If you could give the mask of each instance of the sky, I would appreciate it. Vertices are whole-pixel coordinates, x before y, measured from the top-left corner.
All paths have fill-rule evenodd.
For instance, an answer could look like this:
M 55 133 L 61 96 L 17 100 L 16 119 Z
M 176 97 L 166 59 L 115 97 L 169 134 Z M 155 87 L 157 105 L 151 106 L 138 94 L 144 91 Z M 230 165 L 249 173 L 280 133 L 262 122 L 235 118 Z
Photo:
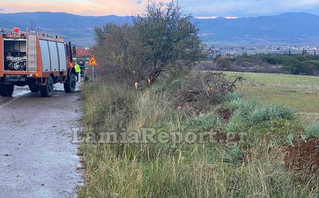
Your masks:
M 306 12 L 319 15 L 319 0 L 179 0 L 179 1 L 184 13 L 199 17 L 211 17 L 215 16 L 230 17 L 260 16 L 261 15 L 274 15 L 289 12 Z M 0 13 L 25 12 L 43 11 L 60 12 L 66 12 L 80 15 L 93 16 L 114 15 L 125 16 L 129 16 L 143 13 L 148 2 L 153 0 L 0 0 Z M 171 0 L 154 0 L 158 2 L 162 1 L 166 2 Z

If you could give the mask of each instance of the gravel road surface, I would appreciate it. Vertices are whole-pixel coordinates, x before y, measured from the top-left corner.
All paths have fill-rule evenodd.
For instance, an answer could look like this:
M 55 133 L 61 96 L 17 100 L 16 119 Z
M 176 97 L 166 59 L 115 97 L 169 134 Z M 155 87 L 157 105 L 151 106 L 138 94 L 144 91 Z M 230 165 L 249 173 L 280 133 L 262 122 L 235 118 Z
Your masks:
M 55 86 L 55 92 L 52 98 L 44 98 L 40 97 L 40 93 L 31 93 L 26 87 L 16 88 L 12 98 L 4 98 L 0 97 L 0 198 L 39 198 L 46 197 L 59 198 L 76 197 L 76 187 L 81 184 L 81 175 L 76 169 L 80 168 L 80 160 L 77 154 L 78 145 L 71 143 L 72 139 L 72 128 L 78 128 L 82 110 L 78 92 L 70 94 L 64 93 L 63 88 L 60 84 Z

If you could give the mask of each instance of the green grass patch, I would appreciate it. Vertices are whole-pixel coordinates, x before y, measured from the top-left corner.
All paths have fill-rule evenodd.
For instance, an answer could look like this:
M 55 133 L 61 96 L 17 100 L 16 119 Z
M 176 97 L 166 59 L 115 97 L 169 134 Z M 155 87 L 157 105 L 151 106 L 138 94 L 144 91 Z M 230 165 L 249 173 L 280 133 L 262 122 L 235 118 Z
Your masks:
M 238 91 L 248 100 L 254 100 L 266 104 L 273 104 L 290 107 L 298 110 L 300 114 L 298 114 L 303 122 L 319 122 L 319 78 L 311 76 L 303 76 L 280 74 L 268 74 L 246 73 L 242 73 L 243 77 L 246 79 L 242 85 L 238 85 Z M 236 73 L 230 72 L 228 73 L 232 75 Z

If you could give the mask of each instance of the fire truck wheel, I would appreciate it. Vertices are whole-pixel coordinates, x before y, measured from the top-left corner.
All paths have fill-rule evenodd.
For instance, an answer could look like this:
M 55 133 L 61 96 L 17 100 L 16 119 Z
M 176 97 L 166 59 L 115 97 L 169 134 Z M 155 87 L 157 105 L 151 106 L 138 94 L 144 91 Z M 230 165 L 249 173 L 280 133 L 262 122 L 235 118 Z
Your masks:
M 42 97 L 51 97 L 53 94 L 54 84 L 53 79 L 50 75 L 47 80 L 47 82 L 45 86 L 41 86 L 40 88 L 40 92 Z
M 75 91 L 76 85 L 76 78 L 74 74 L 71 74 L 70 79 L 64 83 L 64 89 L 66 93 L 73 93 Z
M 39 87 L 32 83 L 33 84 L 30 84 L 28 85 L 31 92 L 38 92 L 39 91 Z
M 1 84 L 0 87 L 0 95 L 3 97 L 11 97 L 13 93 L 14 87 L 14 85 L 5 85 Z

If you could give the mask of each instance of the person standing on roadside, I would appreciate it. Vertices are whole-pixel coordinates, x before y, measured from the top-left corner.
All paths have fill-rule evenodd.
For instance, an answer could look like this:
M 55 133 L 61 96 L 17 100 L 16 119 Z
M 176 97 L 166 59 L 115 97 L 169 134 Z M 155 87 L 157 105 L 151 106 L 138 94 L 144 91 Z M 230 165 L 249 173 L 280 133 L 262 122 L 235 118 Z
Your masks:
M 81 77 L 82 79 L 84 76 L 85 69 L 85 65 L 83 61 L 80 61 L 78 64 L 80 65 L 81 73 L 80 71 Z
M 77 79 L 78 82 L 79 79 L 79 75 L 81 71 L 80 65 L 77 63 L 76 62 L 74 67 Z

